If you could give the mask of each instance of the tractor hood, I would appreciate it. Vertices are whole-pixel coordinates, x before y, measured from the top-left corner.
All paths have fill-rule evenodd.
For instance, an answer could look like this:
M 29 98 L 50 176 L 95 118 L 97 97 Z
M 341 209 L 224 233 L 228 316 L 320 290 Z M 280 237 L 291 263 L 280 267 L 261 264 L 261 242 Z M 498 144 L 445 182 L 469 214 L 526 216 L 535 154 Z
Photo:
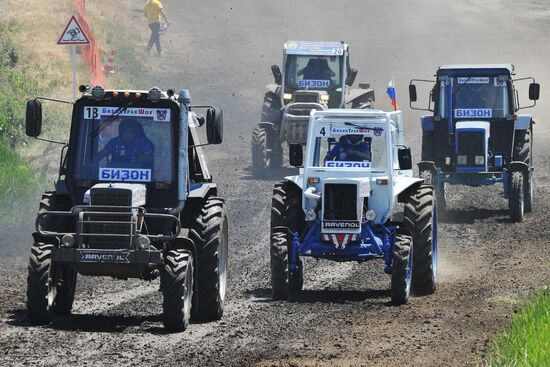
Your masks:
M 142 184 L 120 183 L 98 183 L 84 193 L 84 204 L 106 206 L 123 206 L 140 207 L 146 205 L 146 186 Z

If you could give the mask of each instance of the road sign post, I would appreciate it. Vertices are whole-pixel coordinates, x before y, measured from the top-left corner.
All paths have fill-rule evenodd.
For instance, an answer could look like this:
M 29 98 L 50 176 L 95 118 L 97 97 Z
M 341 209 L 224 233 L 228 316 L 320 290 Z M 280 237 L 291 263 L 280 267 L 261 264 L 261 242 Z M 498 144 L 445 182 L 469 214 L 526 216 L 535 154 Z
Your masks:
M 72 16 L 60 37 L 57 44 L 62 45 L 71 45 L 72 78 L 73 88 L 73 100 L 76 100 L 76 89 L 77 91 L 76 82 L 76 45 L 90 45 L 90 41 L 89 38 L 84 30 L 78 22 L 76 18 Z

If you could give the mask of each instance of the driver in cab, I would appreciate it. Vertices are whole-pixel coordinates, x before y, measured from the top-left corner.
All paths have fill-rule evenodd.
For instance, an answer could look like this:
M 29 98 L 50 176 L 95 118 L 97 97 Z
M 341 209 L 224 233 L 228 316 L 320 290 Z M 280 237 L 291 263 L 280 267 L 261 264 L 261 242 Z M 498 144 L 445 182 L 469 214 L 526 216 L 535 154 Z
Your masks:
M 356 162 L 371 161 L 372 156 L 370 142 L 363 139 L 363 135 L 344 135 L 339 140 L 327 154 L 325 161 L 354 161 Z
M 310 59 L 305 67 L 296 74 L 299 76 L 303 76 L 303 80 L 331 80 L 336 74 L 330 68 L 326 59 Z
M 98 154 L 98 163 L 106 157 L 109 165 L 113 167 L 144 168 L 152 168 L 154 160 L 154 152 L 155 148 L 152 142 L 146 137 L 141 124 L 134 119 L 123 119 L 119 125 L 119 135 L 111 139 Z

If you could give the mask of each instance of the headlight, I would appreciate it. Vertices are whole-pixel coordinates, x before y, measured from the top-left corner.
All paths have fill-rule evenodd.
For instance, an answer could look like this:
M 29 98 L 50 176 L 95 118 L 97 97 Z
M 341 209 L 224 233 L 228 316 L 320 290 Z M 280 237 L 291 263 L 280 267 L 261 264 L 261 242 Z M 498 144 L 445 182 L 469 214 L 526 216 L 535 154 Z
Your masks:
M 150 101 L 154 102 L 158 102 L 162 97 L 162 91 L 157 87 L 153 87 L 148 91 L 148 95 L 147 97 Z
M 283 99 L 286 100 L 291 100 L 292 98 L 292 94 L 290 93 L 284 93 L 283 95 Z
M 374 210 L 371 209 L 367 211 L 365 215 L 365 219 L 369 222 L 371 222 L 375 220 L 376 218 L 376 214 Z
M 63 247 L 70 248 L 74 247 L 75 241 L 74 235 L 66 234 L 62 237 L 62 239 L 61 243 Z
M 102 86 L 98 85 L 99 86 L 96 86 L 92 89 L 91 94 L 94 99 L 101 99 L 103 98 L 105 94 L 105 90 Z
M 463 155 L 458 155 L 457 158 L 457 164 L 460 165 L 466 165 L 467 163 L 467 156 Z
M 485 157 L 483 156 L 475 156 L 475 164 L 478 165 L 484 165 L 485 163 Z
M 147 249 L 148 248 L 150 244 L 150 240 L 148 237 L 144 236 L 139 236 L 137 239 L 137 245 L 138 249 L 143 250 Z
M 306 212 L 306 216 L 305 217 L 306 221 L 314 221 L 316 218 L 317 217 L 315 212 L 314 210 L 310 210 Z
M 321 101 L 326 102 L 328 102 L 330 98 L 331 97 L 327 94 L 323 95 L 320 96 Z

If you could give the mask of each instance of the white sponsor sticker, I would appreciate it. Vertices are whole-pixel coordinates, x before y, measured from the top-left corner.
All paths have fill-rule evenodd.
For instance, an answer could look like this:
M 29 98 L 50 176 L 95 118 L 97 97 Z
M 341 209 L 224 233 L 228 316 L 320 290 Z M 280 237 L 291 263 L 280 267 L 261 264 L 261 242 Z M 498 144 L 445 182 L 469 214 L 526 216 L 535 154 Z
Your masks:
M 455 109 L 454 112 L 454 117 L 457 118 L 492 118 L 492 109 Z
M 331 135 L 361 135 L 373 137 L 374 136 L 380 136 L 384 133 L 382 128 L 369 128 L 347 127 L 331 127 Z
M 329 161 L 325 162 L 325 167 L 336 168 L 371 168 L 371 162 L 366 162 L 346 161 Z
M 298 83 L 298 87 L 301 88 L 325 89 L 330 87 L 330 80 L 299 80 Z
M 458 84 L 489 84 L 491 78 L 487 77 L 458 77 L 457 80 Z
M 123 182 L 127 181 L 138 182 L 151 182 L 151 169 L 125 168 L 99 168 L 99 179 L 103 181 L 110 181 Z
M 84 119 L 99 119 L 104 116 L 109 116 L 113 115 L 119 117 L 129 117 L 148 118 L 154 121 L 170 121 L 171 113 L 170 109 L 166 108 L 127 108 L 123 111 L 118 111 L 119 107 L 84 107 Z

